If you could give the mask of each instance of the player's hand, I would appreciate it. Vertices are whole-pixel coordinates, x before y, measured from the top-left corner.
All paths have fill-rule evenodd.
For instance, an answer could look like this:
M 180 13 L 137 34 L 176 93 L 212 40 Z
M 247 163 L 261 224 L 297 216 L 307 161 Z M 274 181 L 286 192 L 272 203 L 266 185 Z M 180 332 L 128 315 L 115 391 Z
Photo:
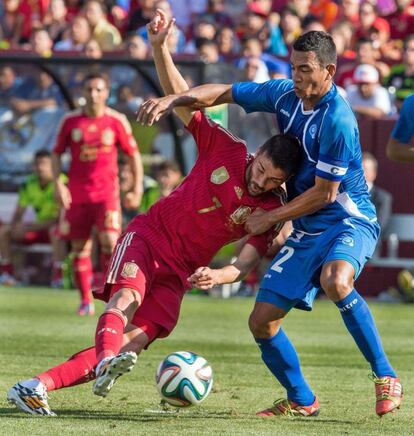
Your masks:
M 254 235 L 262 234 L 267 231 L 272 225 L 268 218 L 268 212 L 267 212 L 260 208 L 257 208 L 247 219 L 245 224 L 245 228 L 248 233 Z
M 146 25 L 148 35 L 148 39 L 152 46 L 159 46 L 165 43 L 168 38 L 175 23 L 175 19 L 168 20 L 167 15 L 161 9 L 157 9 L 153 18 L 150 23 Z
M 152 126 L 154 122 L 158 122 L 160 118 L 168 114 L 173 110 L 174 106 L 174 102 L 176 97 L 173 95 L 163 97 L 159 98 L 151 98 L 147 100 L 141 105 L 137 114 L 137 121 L 144 125 Z
M 138 193 L 131 191 L 127 193 L 126 193 L 123 199 L 123 205 L 125 209 L 133 210 L 137 210 L 139 207 L 141 203 L 142 197 L 142 193 Z
M 55 186 L 55 196 L 59 204 L 65 209 L 69 209 L 69 208 L 71 204 L 72 200 L 70 192 L 68 188 L 65 184 L 58 182 Z
M 207 290 L 218 284 L 219 284 L 219 274 L 218 270 L 211 269 L 208 267 L 199 267 L 188 279 L 192 286 L 202 290 Z

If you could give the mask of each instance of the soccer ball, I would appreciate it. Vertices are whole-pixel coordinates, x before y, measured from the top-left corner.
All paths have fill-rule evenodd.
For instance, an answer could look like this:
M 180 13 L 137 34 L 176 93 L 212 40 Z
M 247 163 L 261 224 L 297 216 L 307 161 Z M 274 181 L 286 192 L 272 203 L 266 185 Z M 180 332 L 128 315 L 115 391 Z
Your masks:
M 210 393 L 213 383 L 213 379 L 212 368 L 204 358 L 192 352 L 186 351 L 179 351 L 170 354 L 160 363 L 156 375 L 156 380 L 157 388 L 162 399 L 173 406 L 180 407 L 185 407 L 201 403 Z

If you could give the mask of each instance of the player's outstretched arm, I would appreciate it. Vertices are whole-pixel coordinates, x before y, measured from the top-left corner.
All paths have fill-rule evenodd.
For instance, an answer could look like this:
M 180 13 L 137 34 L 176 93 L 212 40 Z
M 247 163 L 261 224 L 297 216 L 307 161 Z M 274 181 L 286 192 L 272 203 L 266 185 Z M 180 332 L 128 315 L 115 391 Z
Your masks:
M 219 269 L 212 269 L 208 267 L 199 267 L 188 279 L 193 286 L 203 290 L 211 289 L 213 286 L 228 283 L 232 283 L 240 280 L 244 277 L 257 266 L 261 258 L 256 248 L 247 242 L 242 249 L 236 261 Z
M 414 146 L 402 143 L 395 138 L 391 137 L 387 145 L 387 150 L 386 148 L 387 155 L 389 159 L 398 162 L 414 162 Z
M 165 95 L 177 94 L 185 91 L 189 89 L 188 85 L 176 67 L 173 61 L 167 45 L 167 41 L 173 29 L 175 23 L 174 19 L 168 21 L 166 14 L 162 10 L 157 9 L 155 15 L 152 20 L 147 26 L 148 37 L 152 47 L 154 60 L 158 76 Z M 186 107 L 175 108 L 176 113 L 184 123 L 186 125 L 190 122 L 193 115 L 193 111 Z M 153 98 L 143 104 L 144 106 L 148 106 Z

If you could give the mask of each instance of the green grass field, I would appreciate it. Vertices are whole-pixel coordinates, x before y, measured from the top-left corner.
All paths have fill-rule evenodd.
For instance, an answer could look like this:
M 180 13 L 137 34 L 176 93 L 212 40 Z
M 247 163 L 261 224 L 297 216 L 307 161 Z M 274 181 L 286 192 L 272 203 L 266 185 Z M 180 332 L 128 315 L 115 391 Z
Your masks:
M 106 399 L 93 396 L 90 384 L 50 393 L 50 405 L 59 416 L 55 418 L 34 418 L 18 411 L 5 401 L 7 389 L 17 381 L 34 375 L 62 361 L 75 352 L 91 345 L 97 318 L 80 318 L 75 315 L 78 299 L 75 292 L 33 288 L 0 289 L 0 435 L 76 435 L 181 435 L 277 435 L 379 435 L 414 435 L 413 367 L 414 363 L 413 306 L 371 304 L 388 354 L 403 381 L 406 395 L 402 409 L 395 414 L 378 419 L 374 411 L 374 386 L 367 376 L 369 369 L 345 329 L 336 307 L 328 301 L 317 302 L 312 314 L 294 310 L 286 320 L 285 329 L 298 350 L 306 377 L 318 395 L 322 408 L 319 417 L 308 419 L 277 418 L 273 419 L 256 418 L 253 413 L 285 394 L 261 362 L 258 350 L 248 332 L 247 319 L 253 303 L 252 299 L 223 300 L 190 296 L 185 300 L 179 325 L 169 338 L 156 342 L 141 356 L 133 372 L 122 377 Z M 214 388 L 208 399 L 200 406 L 182 410 L 178 413 L 162 413 L 154 381 L 157 365 L 166 354 L 179 350 L 192 350 L 207 358 L 214 370 Z

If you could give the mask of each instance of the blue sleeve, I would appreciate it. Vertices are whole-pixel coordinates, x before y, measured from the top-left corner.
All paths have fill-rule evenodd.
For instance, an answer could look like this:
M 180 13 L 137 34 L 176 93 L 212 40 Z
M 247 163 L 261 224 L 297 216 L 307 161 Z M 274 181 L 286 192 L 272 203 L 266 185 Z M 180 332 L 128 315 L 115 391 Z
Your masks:
M 414 134 L 414 95 L 406 99 L 401 109 L 400 116 L 390 136 L 404 144 L 409 144 L 411 139 Z
M 235 83 L 232 88 L 232 96 L 234 101 L 245 109 L 247 113 L 260 111 L 265 112 L 276 113 L 275 106 L 280 97 L 293 89 L 293 84 L 291 80 L 271 80 L 263 83 L 243 82 Z
M 354 118 L 346 118 L 329 117 L 323 124 L 320 133 L 320 148 L 316 170 L 316 176 L 336 182 L 341 181 L 347 172 L 350 162 L 354 156 L 354 151 L 358 143 L 358 134 L 356 122 Z

